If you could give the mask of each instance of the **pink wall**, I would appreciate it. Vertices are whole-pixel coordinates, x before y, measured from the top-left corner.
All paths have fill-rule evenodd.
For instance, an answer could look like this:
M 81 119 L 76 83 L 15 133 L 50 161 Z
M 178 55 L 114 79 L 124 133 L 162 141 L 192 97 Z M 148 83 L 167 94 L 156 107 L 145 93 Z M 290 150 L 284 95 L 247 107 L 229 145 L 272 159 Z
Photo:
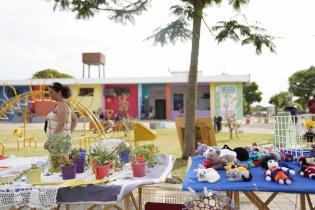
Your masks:
M 130 88 L 130 94 L 128 98 L 129 104 L 129 112 L 128 110 L 129 115 L 133 117 L 133 118 L 137 118 L 138 112 L 138 85 L 130 85 L 126 84 L 128 85 L 105 85 L 105 89 L 114 88 Z M 106 96 L 105 101 L 105 105 L 106 109 L 110 109 L 114 111 L 113 118 L 114 116 L 114 115 L 119 113 L 119 102 L 117 96 Z

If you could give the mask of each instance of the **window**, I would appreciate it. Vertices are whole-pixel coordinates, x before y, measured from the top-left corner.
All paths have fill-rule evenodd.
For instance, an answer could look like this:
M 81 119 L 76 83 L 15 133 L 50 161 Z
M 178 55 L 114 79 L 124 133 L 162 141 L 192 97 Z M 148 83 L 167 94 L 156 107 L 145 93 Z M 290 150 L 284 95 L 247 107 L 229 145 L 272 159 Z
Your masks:
M 94 94 L 94 88 L 80 88 L 79 92 L 79 96 L 93 96 Z
M 105 89 L 105 93 L 104 91 L 105 96 L 113 96 L 117 95 L 115 96 L 124 95 L 129 95 L 130 93 L 130 88 L 126 87 L 128 88 L 124 87 L 120 87 L 122 88 L 109 88 Z
M 183 110 L 184 108 L 184 94 L 173 94 L 173 110 L 178 111 L 181 109 Z

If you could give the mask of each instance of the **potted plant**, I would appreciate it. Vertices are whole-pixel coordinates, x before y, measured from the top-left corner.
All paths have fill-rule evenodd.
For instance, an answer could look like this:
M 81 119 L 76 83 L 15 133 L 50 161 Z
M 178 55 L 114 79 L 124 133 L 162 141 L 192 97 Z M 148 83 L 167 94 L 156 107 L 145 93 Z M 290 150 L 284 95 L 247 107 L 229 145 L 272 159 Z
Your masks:
M 26 180 L 28 184 L 37 184 L 41 182 L 41 170 L 42 172 L 41 168 L 38 167 L 34 164 L 32 164 L 30 169 L 26 172 Z
M 142 162 L 146 161 L 149 167 L 153 167 L 156 163 L 157 164 L 156 158 L 156 154 L 159 152 L 158 147 L 152 144 L 145 144 L 147 145 L 138 146 L 137 145 L 133 151 L 133 159 L 138 162 Z
M 50 172 L 59 172 L 61 168 L 61 165 L 63 165 L 67 163 L 68 157 L 71 147 L 71 137 L 68 135 L 66 135 L 59 133 L 55 134 L 54 134 L 45 142 L 44 147 L 49 153 L 50 168 Z
M 121 142 L 116 148 L 116 151 L 118 155 L 119 153 L 120 160 L 125 163 L 129 163 L 130 161 L 130 156 L 131 150 L 129 145 L 125 142 Z
M 116 156 L 116 154 L 114 150 L 110 152 L 107 148 L 101 145 L 96 145 L 90 149 L 90 151 L 88 155 L 88 161 L 92 168 L 94 173 L 97 180 L 102 179 L 109 176 L 110 164 L 111 162 L 115 160 Z
M 79 149 L 75 148 L 73 148 L 70 153 L 69 158 L 69 159 L 73 161 L 74 164 L 75 162 L 76 168 L 76 173 L 83 173 L 84 171 L 85 159 L 82 158 L 82 154 Z
M 65 180 L 74 179 L 76 176 L 76 165 L 72 160 L 68 159 L 66 160 L 68 161 L 65 161 L 64 165 L 61 166 L 61 171 L 63 180 Z
M 158 153 L 158 148 L 154 145 L 151 144 L 149 145 L 136 146 L 136 147 L 133 151 L 133 160 L 131 164 L 132 169 L 134 178 L 135 177 L 142 177 L 146 175 L 146 170 L 147 166 L 152 167 L 157 163 L 157 162 L 155 158 L 157 151 Z

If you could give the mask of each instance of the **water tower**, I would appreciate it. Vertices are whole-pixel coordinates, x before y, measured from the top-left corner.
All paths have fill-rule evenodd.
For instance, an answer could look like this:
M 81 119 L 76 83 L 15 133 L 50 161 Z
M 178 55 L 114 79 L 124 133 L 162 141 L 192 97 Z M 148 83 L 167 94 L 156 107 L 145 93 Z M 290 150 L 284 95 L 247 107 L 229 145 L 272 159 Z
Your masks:
M 84 79 L 86 77 L 85 72 L 85 68 L 86 64 L 88 67 L 88 71 L 87 78 L 90 78 L 90 67 L 93 66 L 97 66 L 98 68 L 98 78 L 105 78 L 105 55 L 101 53 L 82 53 L 83 71 L 83 77 Z M 102 75 L 101 72 L 101 66 L 102 68 Z

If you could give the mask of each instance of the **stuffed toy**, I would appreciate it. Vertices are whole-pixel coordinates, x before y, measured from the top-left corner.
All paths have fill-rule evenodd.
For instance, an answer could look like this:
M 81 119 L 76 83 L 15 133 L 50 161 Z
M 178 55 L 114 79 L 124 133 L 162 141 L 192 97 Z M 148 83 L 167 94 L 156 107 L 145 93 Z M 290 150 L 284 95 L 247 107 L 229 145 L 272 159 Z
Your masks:
M 199 164 L 197 169 L 194 169 L 194 171 L 197 177 L 200 182 L 206 181 L 210 183 L 214 183 L 220 180 L 220 176 L 216 170 L 212 168 L 205 169 L 203 165 Z
M 262 154 L 258 151 L 251 151 L 249 154 L 249 161 L 247 162 L 250 166 L 251 168 L 260 166 L 261 161 L 262 157 Z
M 234 165 L 234 162 L 224 167 L 226 171 L 227 179 L 229 181 L 251 181 L 252 179 L 252 175 L 248 170 L 248 169 L 242 166 L 240 166 Z
M 315 125 L 315 121 L 309 120 L 307 120 L 305 126 L 307 130 L 303 136 L 303 138 L 307 140 L 307 142 L 313 142 L 313 137 L 314 139 L 315 134 L 313 130 L 313 129 Z
M 299 164 L 302 166 L 300 170 L 300 175 L 306 177 L 308 177 L 315 180 L 315 172 L 314 157 L 310 158 L 305 157 L 301 157 L 300 159 L 299 157 Z M 309 159 L 314 159 L 312 160 Z
M 315 144 L 312 144 L 311 147 L 313 149 L 310 150 L 309 157 L 315 157 Z
M 262 160 L 261 165 L 266 171 L 265 172 L 265 180 L 268 181 L 272 181 L 276 182 L 280 184 L 291 184 L 293 180 L 290 176 L 291 175 L 295 175 L 295 171 L 291 169 L 284 167 L 279 166 L 279 164 L 276 160 L 271 157 L 267 157 Z
M 222 151 L 223 155 L 222 156 L 221 151 L 215 148 L 209 147 L 205 153 L 204 154 L 205 158 L 210 161 L 211 165 L 211 168 L 218 169 L 224 169 L 224 166 L 233 161 L 236 160 L 236 154 L 234 155 L 229 154 L 231 153 L 226 153 L 226 151 Z
M 206 151 L 208 147 L 206 144 L 203 144 L 199 142 L 197 144 L 197 148 L 195 152 L 197 154 L 195 155 L 202 156 L 203 156 L 204 152 L 206 152 Z
M 292 162 L 294 160 L 294 156 L 292 154 L 288 153 L 286 153 L 285 156 L 285 161 L 288 162 Z
M 221 151 L 224 149 L 227 149 L 235 152 L 236 154 L 236 158 L 241 161 L 247 161 L 249 159 L 249 155 L 247 149 L 246 149 L 242 147 L 237 147 L 232 150 L 228 145 L 224 145 L 224 146 Z M 231 153 L 232 155 L 235 153 Z

